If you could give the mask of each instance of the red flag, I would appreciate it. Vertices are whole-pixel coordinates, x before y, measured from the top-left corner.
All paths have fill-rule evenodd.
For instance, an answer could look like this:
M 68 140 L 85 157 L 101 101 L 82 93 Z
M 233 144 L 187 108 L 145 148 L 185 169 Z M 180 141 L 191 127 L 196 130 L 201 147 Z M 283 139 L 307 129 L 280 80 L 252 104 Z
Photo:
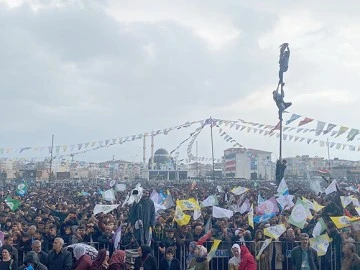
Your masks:
M 354 215 L 350 215 L 352 214 L 346 209 L 344 209 L 344 214 L 349 217 L 352 218 L 353 216 Z
M 313 119 L 305 117 L 306 118 L 301 121 L 300 122 L 298 125 L 299 126 L 301 126 L 311 122 L 312 120 L 313 122 Z
M 207 233 L 198 240 L 197 245 L 203 245 L 211 236 L 211 231 L 210 229 L 208 233 Z

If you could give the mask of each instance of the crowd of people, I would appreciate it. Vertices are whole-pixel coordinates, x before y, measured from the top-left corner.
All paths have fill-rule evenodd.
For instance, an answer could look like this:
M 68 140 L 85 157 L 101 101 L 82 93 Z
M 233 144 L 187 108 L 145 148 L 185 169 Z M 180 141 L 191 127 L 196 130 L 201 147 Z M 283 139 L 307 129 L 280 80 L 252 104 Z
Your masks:
M 200 217 L 190 219 L 188 224 L 180 225 L 174 220 L 175 206 L 157 212 L 152 226 L 151 243 L 140 243 L 134 235 L 134 226 L 129 220 L 130 206 L 123 203 L 136 183 L 127 182 L 127 191 L 116 192 L 116 199 L 112 202 L 107 202 L 99 190 L 110 188 L 108 183 L 94 180 L 57 183 L 29 183 L 27 192 L 22 197 L 15 194 L 17 182 L 2 183 L 0 211 L 0 229 L 2 234 L 0 270 L 35 269 L 63 270 L 70 269 L 125 269 L 129 250 L 136 250 L 137 256 L 131 266 L 135 269 L 149 270 L 208 269 L 321 269 L 359 269 L 360 263 L 355 244 L 359 240 L 360 234 L 356 226 L 349 226 L 339 230 L 329 217 L 347 215 L 358 216 L 354 204 L 342 207 L 339 196 L 350 193 L 358 198 L 358 191 L 347 189 L 341 185 L 336 192 L 329 195 L 314 191 L 309 183 L 296 181 L 288 181 L 289 192 L 297 198 L 305 197 L 310 200 L 314 200 L 325 207 L 319 212 L 312 211 L 313 218 L 308 220 L 302 230 L 288 222 L 292 209 L 279 211 L 275 216 L 254 224 L 254 229 L 249 225 L 248 218 L 249 212 L 235 212 L 231 218 L 213 218 L 212 207 L 202 207 Z M 276 184 L 266 181 L 239 181 L 197 182 L 195 186 L 192 182 L 157 182 L 145 181 L 141 183 L 145 190 L 144 199 L 148 200 L 153 191 L 169 191 L 174 201 L 194 198 L 201 202 L 213 193 L 217 198 L 219 207 L 232 209 L 247 200 L 252 204 L 257 204 L 259 194 L 266 199 L 276 193 Z M 327 226 L 326 230 L 332 242 L 325 255 L 319 258 L 315 249 L 309 247 L 309 239 L 319 218 L 323 218 Z M 264 229 L 277 224 L 286 224 L 286 230 L 278 239 L 261 250 L 268 237 L 264 235 Z M 96 204 L 121 204 L 109 213 L 92 214 Z M 222 240 L 217 250 L 228 251 L 227 256 L 210 256 L 212 243 L 215 239 Z M 9 196 L 20 201 L 19 207 L 13 210 L 4 200 Z M 241 186 L 249 188 L 247 192 L 241 195 L 232 194 L 231 188 Z M 79 243 L 83 243 L 97 250 L 97 256 L 90 256 L 86 246 Z M 357 187 L 357 183 L 347 183 L 346 187 Z M 119 242 L 114 238 L 121 232 Z M 329 185 L 324 181 L 323 186 Z

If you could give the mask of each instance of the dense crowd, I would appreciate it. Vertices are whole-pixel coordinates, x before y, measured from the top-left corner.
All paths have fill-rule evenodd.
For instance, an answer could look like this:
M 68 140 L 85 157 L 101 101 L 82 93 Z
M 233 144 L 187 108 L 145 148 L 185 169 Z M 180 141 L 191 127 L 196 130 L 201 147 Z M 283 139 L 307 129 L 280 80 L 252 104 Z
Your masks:
M 340 186 L 337 191 L 329 195 L 316 191 L 308 182 L 288 181 L 289 192 L 297 198 L 305 197 L 316 201 L 325 207 L 319 212 L 312 211 L 313 218 L 308 220 L 303 229 L 291 225 L 288 221 L 292 209 L 279 211 L 276 215 L 251 227 L 248 221 L 248 210 L 243 213 L 237 212 L 230 218 L 212 218 L 212 207 L 202 207 L 200 217 L 191 219 L 188 224 L 180 226 L 174 220 L 175 207 L 157 212 L 152 231 L 152 240 L 150 246 L 138 242 L 134 236 L 134 225 L 129 223 L 129 205 L 122 204 L 136 183 L 127 182 L 127 191 L 116 192 L 116 199 L 111 203 L 120 203 L 119 207 L 107 214 L 101 213 L 94 215 L 93 210 L 96 204 L 112 204 L 105 200 L 99 190 L 110 188 L 108 182 L 99 182 L 94 180 L 62 183 L 30 183 L 26 194 L 18 197 L 15 193 L 17 183 L 3 183 L 1 189 L 0 224 L 3 235 L 2 243 L 0 269 L 64 269 L 125 269 L 126 254 L 125 250 L 137 250 L 139 256 L 134 263 L 135 269 L 253 269 L 317 269 L 325 267 L 332 269 L 359 269 L 360 263 L 354 244 L 359 241 L 360 234 L 355 225 L 338 230 L 329 217 L 346 215 L 359 216 L 353 203 L 343 208 L 339 199 L 340 195 L 354 194 L 355 199 L 359 197 L 355 189 L 351 190 L 345 187 L 357 187 L 357 183 L 349 183 Z M 172 200 L 194 198 L 201 202 L 211 194 L 217 195 L 219 207 L 230 209 L 235 206 L 240 206 L 246 199 L 256 206 L 259 194 L 266 199 L 275 194 L 277 186 L 271 182 L 245 181 L 199 182 L 195 185 L 190 182 L 146 182 L 141 183 L 146 191 L 144 197 L 148 200 L 153 190 L 171 193 Z M 304 255 L 299 248 L 308 246 L 308 241 L 314 227 L 321 216 L 327 225 L 327 232 L 333 241 L 325 254 L 320 261 L 314 249 Z M 281 223 L 286 225 L 286 230 L 279 238 L 264 249 L 259 257 L 255 258 L 268 237 L 264 235 L 264 229 Z M 214 238 L 222 241 L 217 249 L 229 251 L 229 258 L 214 258 L 210 261 L 208 255 Z M 6 203 L 5 199 L 8 195 L 22 202 L 14 212 Z M 249 191 L 241 195 L 233 195 L 230 190 L 236 186 L 249 187 Z M 84 243 L 98 250 L 97 255 L 92 257 L 85 246 L 77 243 Z M 121 230 L 121 240 L 115 246 L 115 234 Z M 325 182 L 320 185 L 325 186 L 329 184 Z

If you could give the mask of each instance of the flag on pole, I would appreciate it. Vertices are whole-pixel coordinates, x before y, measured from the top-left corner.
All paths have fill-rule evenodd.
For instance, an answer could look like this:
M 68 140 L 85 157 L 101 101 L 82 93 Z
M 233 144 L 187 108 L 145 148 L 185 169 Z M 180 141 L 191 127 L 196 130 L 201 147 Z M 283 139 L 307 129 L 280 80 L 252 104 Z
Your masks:
M 265 199 L 262 198 L 259 192 L 258 195 L 257 205 L 261 205 L 264 201 L 265 203 Z
M 351 224 L 349 218 L 346 216 L 339 216 L 335 217 L 330 217 L 333 222 L 338 229 L 350 226 Z
M 174 218 L 174 220 L 179 226 L 186 225 L 188 224 L 191 218 L 191 216 L 184 214 L 180 207 L 176 206 Z
M 12 198 L 8 195 L 5 199 L 5 202 L 7 206 L 12 210 L 10 211 L 16 211 L 14 210 L 18 209 L 19 205 L 20 205 L 20 201 Z
M 248 222 L 249 226 L 253 228 L 254 230 L 254 215 L 253 204 L 251 204 L 250 209 L 248 213 Z
M 217 195 L 209 195 L 208 197 L 201 202 L 201 207 L 202 207 L 215 206 L 213 205 L 217 206 L 218 204 L 218 200 L 216 196 Z
M 248 191 L 249 189 L 245 187 L 238 186 L 238 187 L 233 188 L 231 191 L 232 193 L 236 195 L 240 195 Z
M 227 210 L 229 209 L 222 208 L 215 206 L 213 206 L 212 216 L 215 218 L 231 218 L 233 215 L 233 211 L 231 210 Z
M 314 211 L 317 212 L 324 208 L 326 206 L 323 206 L 319 204 L 314 200 L 313 199 L 313 203 Z
M 207 256 L 207 261 L 210 262 L 211 260 L 215 255 L 216 250 L 217 250 L 219 245 L 221 241 L 222 240 L 214 239 L 214 241 L 210 251 L 209 252 Z
M 267 214 L 279 212 L 279 209 L 277 205 L 277 201 L 276 201 L 275 197 L 271 197 L 271 198 L 265 201 L 261 204 L 257 206 L 256 210 L 257 214 L 264 215 L 262 214 Z
M 335 180 L 334 179 L 331 183 L 325 190 L 326 195 L 333 193 L 331 192 L 335 192 L 338 190 L 336 189 L 337 181 Z
M 264 235 L 270 237 L 274 239 L 278 239 L 286 230 L 286 226 L 284 224 L 280 224 L 278 225 L 272 226 L 264 229 Z
M 22 196 L 26 195 L 26 194 L 28 190 L 28 184 L 26 182 L 22 182 L 18 184 L 16 188 L 16 193 L 18 196 Z
M 180 210 L 193 210 L 200 209 L 200 206 L 198 202 L 193 198 L 190 198 L 186 200 L 177 200 L 176 205 L 182 209 Z
M 171 193 L 170 192 L 163 202 L 163 204 L 166 208 L 167 209 L 171 208 L 171 207 L 175 206 Z
M 351 203 L 352 203 L 352 196 L 340 196 L 341 201 L 342 205 L 344 208 Z
M 312 234 L 314 238 L 315 238 L 321 235 L 321 234 L 325 229 L 326 231 L 326 225 L 323 219 L 324 218 L 320 218 L 313 229 L 313 230 Z
M 284 179 L 285 178 L 283 178 L 280 183 L 277 189 L 277 192 L 279 196 L 283 195 L 281 196 L 287 195 L 289 194 L 289 190 L 287 185 Z
M 310 245 L 310 247 L 314 248 L 317 252 L 317 255 L 320 256 L 324 256 L 326 253 L 329 246 L 330 242 L 332 242 L 332 238 L 329 237 L 327 233 L 324 234 L 315 238 L 311 238 L 309 239 Z
M 268 239 L 265 239 L 265 240 L 262 245 L 261 248 L 258 253 L 256 257 L 256 260 L 259 260 L 261 255 L 268 245 L 271 243 L 272 239 L 272 238 Z
M 107 190 L 103 192 L 102 193 L 103 199 L 107 201 L 113 201 L 115 200 L 115 196 L 114 191 L 113 189 L 108 189 L 110 190 Z
M 297 199 L 297 201 L 293 209 L 289 218 L 289 223 L 293 225 L 302 229 L 303 229 L 306 222 L 306 220 L 308 216 L 308 212 L 309 210 L 307 204 L 300 199 Z
M 111 205 L 106 205 L 96 204 L 93 210 L 93 214 L 95 215 L 101 213 L 107 214 L 108 213 L 115 209 L 119 206 L 119 204 Z

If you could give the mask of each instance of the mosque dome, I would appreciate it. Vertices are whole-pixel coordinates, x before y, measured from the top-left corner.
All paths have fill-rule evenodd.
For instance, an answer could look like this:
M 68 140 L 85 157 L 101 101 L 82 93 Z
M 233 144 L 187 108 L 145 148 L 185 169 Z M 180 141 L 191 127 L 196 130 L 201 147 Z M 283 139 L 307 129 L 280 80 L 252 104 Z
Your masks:
M 156 170 L 169 170 L 173 169 L 174 165 L 174 164 L 173 160 L 169 154 L 166 149 L 160 148 L 155 151 L 154 156 L 153 164 Z M 151 159 L 150 157 L 149 164 L 149 169 L 151 169 Z

